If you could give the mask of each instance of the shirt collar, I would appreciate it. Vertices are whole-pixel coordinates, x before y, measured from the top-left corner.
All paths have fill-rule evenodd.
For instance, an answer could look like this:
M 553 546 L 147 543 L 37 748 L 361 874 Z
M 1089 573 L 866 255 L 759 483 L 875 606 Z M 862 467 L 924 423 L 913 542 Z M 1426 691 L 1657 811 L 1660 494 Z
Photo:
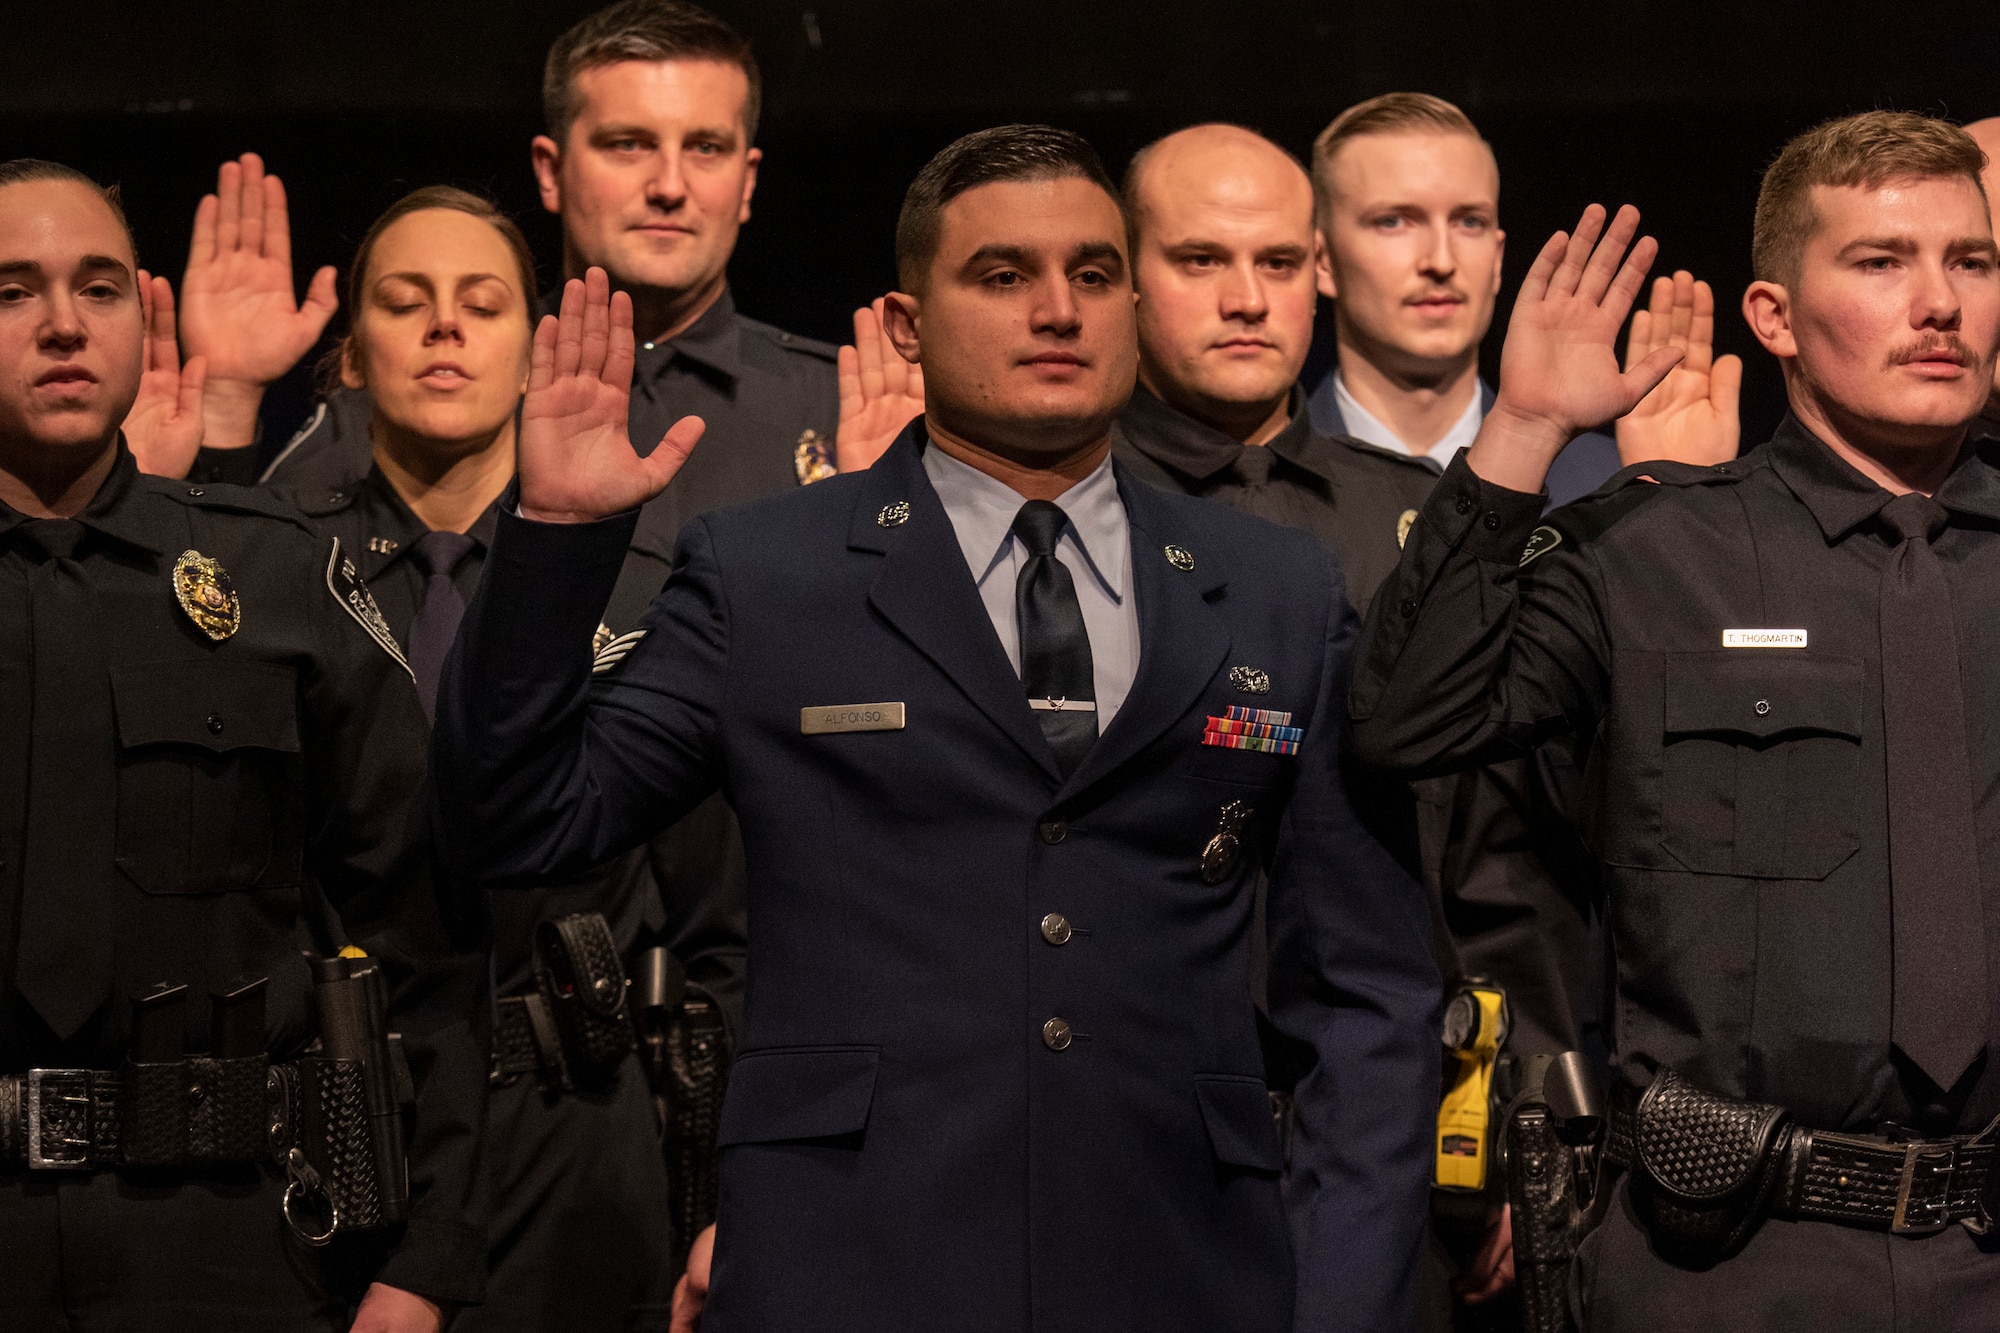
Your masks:
M 1011 487 L 936 448 L 926 446 L 922 458 L 924 468 L 947 513 L 977 583 L 982 583 L 1008 552 L 1013 524 L 1026 500 Z M 1091 574 L 1113 601 L 1123 604 L 1130 578 L 1129 522 L 1109 457 L 1055 500 L 1070 520 L 1065 534 L 1080 548 Z
M 1233 466 L 1245 447 L 1232 437 L 1176 409 L 1141 385 L 1134 392 L 1119 421 L 1126 441 L 1153 460 L 1191 480 L 1204 480 Z M 1327 469 L 1315 459 L 1315 437 L 1303 391 L 1295 384 L 1289 394 L 1290 420 L 1282 430 L 1263 446 L 1287 461 L 1325 476 Z
M 118 541 L 160 555 L 167 554 L 173 539 L 169 536 L 163 540 L 158 524 L 147 514 L 145 505 L 126 503 L 134 494 L 139 471 L 121 432 L 115 447 L 117 455 L 110 471 L 89 503 L 74 518 L 87 528 Z M 0 533 L 9 532 L 29 518 L 0 501 Z
M 1428 457 L 1442 466 L 1448 464 L 1459 451 L 1469 446 L 1476 436 L 1484 415 L 1483 392 L 1476 392 L 1460 417 L 1437 443 L 1428 450 L 1419 451 L 1407 444 L 1386 424 L 1365 409 L 1348 390 L 1342 373 L 1337 367 L 1333 374 L 1334 397 L 1348 435 L 1378 447 L 1415 457 Z
M 364 551 L 351 553 L 365 581 L 372 579 L 407 555 L 416 542 L 432 530 L 414 512 L 377 465 L 373 465 L 362 484 L 359 498 L 368 530 L 369 544 Z M 485 509 L 467 532 L 482 552 L 490 548 L 497 528 L 497 514 L 500 501 L 496 500 Z M 374 543 L 379 536 L 388 538 L 395 543 L 391 550 L 379 550 Z
M 1774 472 L 1811 512 L 1829 542 L 1838 539 L 1874 517 L 1893 495 L 1850 465 L 1788 412 L 1764 452 Z M 1982 439 L 1971 443 L 1933 498 L 1946 509 L 2000 522 L 2000 441 Z
M 656 377 L 678 356 L 725 376 L 732 384 L 742 376 L 741 334 L 731 292 L 726 285 L 713 304 L 690 326 L 674 338 L 657 343 L 641 343 L 636 351 L 639 374 Z

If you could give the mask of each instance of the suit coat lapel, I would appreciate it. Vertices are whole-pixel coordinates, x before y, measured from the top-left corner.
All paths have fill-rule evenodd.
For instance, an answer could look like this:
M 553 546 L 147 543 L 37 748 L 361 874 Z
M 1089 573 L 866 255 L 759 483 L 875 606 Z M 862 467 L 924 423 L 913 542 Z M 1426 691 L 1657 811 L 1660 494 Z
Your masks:
M 1132 535 L 1131 561 L 1141 640 L 1139 668 L 1129 694 L 1114 719 L 1070 779 L 1065 790 L 1075 791 L 1111 775 L 1170 729 L 1204 693 L 1225 660 L 1232 637 L 1211 603 L 1227 589 L 1218 556 L 1204 562 L 1200 545 L 1178 527 L 1159 493 L 1136 481 L 1122 465 L 1115 465 L 1120 494 L 1125 504 Z M 1172 543 L 1194 554 L 1195 568 L 1181 571 L 1169 562 L 1164 550 Z
M 882 553 L 883 563 L 869 591 L 870 604 L 1055 781 L 1061 774 L 989 618 L 952 525 L 921 464 L 921 418 L 867 472 L 850 526 L 849 547 Z M 894 521 L 898 505 L 907 505 L 908 518 L 883 525 L 885 513 Z

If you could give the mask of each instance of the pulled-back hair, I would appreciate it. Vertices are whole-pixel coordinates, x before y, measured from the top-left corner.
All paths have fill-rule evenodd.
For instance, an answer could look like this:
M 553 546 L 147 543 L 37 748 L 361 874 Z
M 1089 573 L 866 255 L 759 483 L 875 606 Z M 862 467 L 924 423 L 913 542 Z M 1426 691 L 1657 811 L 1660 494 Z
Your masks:
M 394 202 L 372 223 L 360 241 L 347 276 L 345 295 L 350 331 L 320 361 L 315 377 L 322 392 L 327 392 L 340 383 L 341 364 L 349 354 L 353 338 L 352 325 L 362 306 L 372 253 L 384 232 L 395 222 L 417 212 L 440 209 L 464 213 L 489 224 L 508 245 L 516 263 L 524 314 L 532 330 L 535 322 L 534 305 L 538 295 L 536 268 L 531 249 L 517 224 L 492 201 L 480 195 L 451 186 L 435 185 L 416 189 Z
M 895 246 L 899 285 L 907 292 L 920 292 L 939 245 L 942 208 L 960 195 L 976 187 L 990 183 L 1081 178 L 1101 187 L 1116 205 L 1119 195 L 1095 150 L 1078 134 L 1049 126 L 1016 124 L 996 127 L 963 136 L 936 154 L 919 173 L 906 192 L 897 224 Z
M 1312 150 L 1311 173 L 1316 198 L 1325 199 L 1331 196 L 1331 166 L 1340 147 L 1349 141 L 1366 135 L 1401 133 L 1426 133 L 1463 134 L 1484 142 L 1473 122 L 1458 106 L 1435 96 L 1414 92 L 1391 92 L 1358 103 L 1341 112 L 1316 138 Z
M 1878 188 L 1892 181 L 1965 176 L 1979 189 L 1986 158 L 1978 143 L 1965 131 L 1945 120 L 1915 113 L 1876 110 L 1827 121 L 1787 142 L 1764 174 L 1754 213 L 1752 249 L 1753 277 L 1787 286 L 1798 278 L 1805 246 L 1820 223 L 1811 198 L 1814 186 Z
M 574 81 L 587 70 L 624 61 L 710 60 L 739 66 L 746 76 L 748 88 L 743 110 L 746 147 L 755 141 L 761 109 L 761 77 L 748 39 L 736 29 L 702 7 L 673 0 L 621 0 L 589 16 L 562 34 L 550 47 L 544 67 L 543 100 L 547 132 L 562 149 L 579 110 Z
M 103 201 L 116 219 L 124 232 L 136 258 L 136 241 L 123 209 L 117 185 L 104 186 L 88 175 L 64 164 L 33 158 L 19 158 L 0 163 L 0 187 L 39 181 L 60 181 L 81 185 Z

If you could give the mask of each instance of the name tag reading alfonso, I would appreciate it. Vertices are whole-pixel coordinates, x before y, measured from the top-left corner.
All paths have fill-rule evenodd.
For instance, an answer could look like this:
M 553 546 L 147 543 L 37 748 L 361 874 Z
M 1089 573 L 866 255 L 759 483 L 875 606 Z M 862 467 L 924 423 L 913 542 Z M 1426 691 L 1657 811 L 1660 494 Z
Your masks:
M 807 707 L 801 710 L 801 733 L 807 735 L 857 732 L 902 730 L 905 726 L 905 705 L 901 702 L 872 703 Z

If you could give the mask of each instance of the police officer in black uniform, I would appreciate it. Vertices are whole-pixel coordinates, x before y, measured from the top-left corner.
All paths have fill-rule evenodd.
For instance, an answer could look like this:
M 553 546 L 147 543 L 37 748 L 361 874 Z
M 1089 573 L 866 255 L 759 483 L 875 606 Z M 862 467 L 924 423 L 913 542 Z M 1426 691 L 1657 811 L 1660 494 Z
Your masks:
M 1987 397 L 2000 336 L 2000 279 L 1976 144 L 1948 123 L 1876 111 L 1823 125 L 1791 142 L 1767 171 L 1758 203 L 1746 319 L 1784 368 L 1792 413 L 1760 451 L 1710 468 L 1646 463 L 1591 499 L 1542 520 L 1539 490 L 1550 457 L 1581 425 L 1630 409 L 1675 363 L 1662 347 L 1619 376 L 1611 342 L 1656 250 L 1627 209 L 1608 228 L 1596 206 L 1541 250 L 1512 315 L 1497 406 L 1419 515 L 1397 573 L 1376 598 L 1351 700 L 1359 755 L 1413 773 L 1457 767 L 1568 732 L 1591 745 L 1581 824 L 1606 873 L 1616 962 L 1616 1070 L 1604 1156 L 1624 1171 L 1577 1263 L 1571 1296 L 1585 1328 L 2000 1328 L 2000 1257 L 1992 1245 L 2000 947 L 2000 751 L 1990 726 L 2000 549 L 2000 453 L 1967 432 Z M 1562 1123 L 1589 1131 L 1587 1104 L 1572 1097 Z
M 9 1328 L 344 1330 L 359 1299 L 358 1330 L 437 1330 L 444 1310 L 480 1298 L 484 1266 L 476 1146 L 484 1109 L 482 967 L 447 934 L 415 830 L 424 765 L 421 716 L 406 667 L 342 551 L 259 493 L 141 476 L 119 434 L 141 380 L 141 298 L 129 232 L 101 188 L 66 167 L 23 160 L 0 166 L 0 661 L 0 1115 L 0 1325 Z M 200 431 L 199 368 L 163 367 L 132 418 L 160 446 L 190 450 Z
M 1296 379 L 1311 340 L 1315 301 L 1313 186 L 1296 160 L 1260 135 L 1229 125 L 1202 125 L 1176 133 L 1141 151 L 1127 171 L 1125 191 L 1140 292 L 1141 384 L 1113 434 L 1119 457 L 1147 480 L 1310 531 L 1338 558 L 1359 609 L 1396 565 L 1404 536 L 1439 478 L 1434 462 L 1315 429 Z M 1361 783 L 1376 821 L 1431 886 L 1437 952 L 1450 995 L 1474 975 L 1505 992 L 1510 1059 L 1574 1048 L 1589 994 L 1591 865 L 1565 821 L 1545 814 L 1574 770 L 1560 753 L 1548 753 L 1467 774 L 1417 782 L 1412 789 L 1394 780 Z M 1505 1253 L 1498 1174 L 1485 1169 L 1492 1149 L 1489 1103 L 1474 1087 L 1463 1094 L 1473 1119 L 1445 1127 L 1459 1150 L 1446 1159 L 1433 1205 L 1438 1243 L 1422 1303 L 1426 1328 L 1452 1326 L 1451 1281 L 1473 1295 L 1486 1279 L 1462 1277 L 1484 1251 L 1488 1273 Z M 1454 1012 L 1477 1018 L 1479 999 L 1469 993 Z M 1491 1081 L 1497 1045 L 1475 1077 Z M 1462 1073 L 1455 1053 L 1444 1061 L 1448 1079 Z M 1452 1040 L 1478 1044 L 1461 1026 Z

